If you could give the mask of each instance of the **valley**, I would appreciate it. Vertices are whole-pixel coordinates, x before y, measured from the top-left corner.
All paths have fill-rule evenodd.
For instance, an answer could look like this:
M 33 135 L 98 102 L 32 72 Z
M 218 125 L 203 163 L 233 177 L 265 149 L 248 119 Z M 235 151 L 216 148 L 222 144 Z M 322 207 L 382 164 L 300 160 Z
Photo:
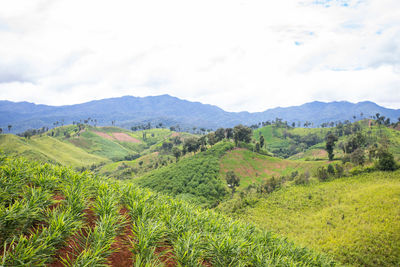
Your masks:
M 185 203 L 204 211 L 210 210 L 227 218 L 233 218 L 242 224 L 272 232 L 278 238 L 286 238 L 295 244 L 296 248 L 305 247 L 312 249 L 313 253 L 324 255 L 339 264 L 359 266 L 372 265 L 396 266 L 400 258 L 400 228 L 398 213 L 400 189 L 399 171 L 380 172 L 380 151 L 387 151 L 397 163 L 400 158 L 400 132 L 392 127 L 383 126 L 372 120 L 362 120 L 354 123 L 340 124 L 334 127 L 316 128 L 293 127 L 278 119 L 270 124 L 251 129 L 244 126 L 232 128 L 221 128 L 207 134 L 178 132 L 165 128 L 154 128 L 132 131 L 112 126 L 101 127 L 85 124 L 60 126 L 31 136 L 21 137 L 9 134 L 0 134 L 0 148 L 6 156 L 3 161 L 3 170 L 20 156 L 55 168 L 73 167 L 76 171 L 90 174 L 86 180 L 95 175 L 95 184 L 112 188 L 107 194 L 111 194 L 121 210 L 114 210 L 115 236 L 110 239 L 114 241 L 125 218 L 118 214 L 127 207 L 123 199 L 118 200 L 115 194 L 125 188 L 138 188 L 142 194 L 156 194 L 158 198 L 172 197 L 169 201 Z M 329 161 L 325 137 L 335 133 L 334 158 Z M 216 261 L 217 256 L 208 251 L 196 256 L 213 265 L 220 266 Z M 157 240 L 150 258 L 162 265 L 164 257 L 154 251 L 159 251 Z M 179 249 L 175 239 L 167 239 L 166 244 L 173 247 L 174 261 Z M 52 184 L 49 194 L 59 194 L 63 189 L 57 186 L 61 181 Z M 111 240 L 101 262 L 106 262 L 112 253 Z M 130 247 L 130 251 L 138 257 L 143 253 L 125 242 L 122 247 Z M 165 226 L 169 221 L 155 221 L 150 215 L 146 220 Z M 227 176 L 233 174 L 238 183 L 229 183 Z M 1 218 L 12 210 L 5 205 Z M 15 256 L 1 256 L 6 262 Z M 201 242 L 209 242 L 200 232 Z M 75 255 L 77 260 L 91 255 Z M 264 266 L 250 263 L 250 258 L 245 261 L 252 266 Z M 47 180 L 39 183 L 46 189 Z M 276 258 L 268 258 L 277 266 Z M 358 153 L 362 150 L 361 163 Z M 130 209 L 129 217 L 135 216 Z M 165 235 L 160 232 L 160 238 Z

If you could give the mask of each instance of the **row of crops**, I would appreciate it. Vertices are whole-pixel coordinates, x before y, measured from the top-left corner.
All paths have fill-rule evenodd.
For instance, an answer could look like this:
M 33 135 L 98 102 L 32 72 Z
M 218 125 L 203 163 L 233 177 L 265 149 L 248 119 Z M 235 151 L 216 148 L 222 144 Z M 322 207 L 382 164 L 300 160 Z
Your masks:
M 182 201 L 136 187 L 130 184 L 98 177 L 86 172 L 78 173 L 64 167 L 25 161 L 19 158 L 11 158 L 1 157 L 0 163 L 0 266 L 84 266 L 117 265 L 113 259 L 120 257 L 127 257 L 126 262 L 133 266 L 323 266 L 331 266 L 336 265 L 331 259 L 305 248 L 301 248 L 273 234 L 225 217 L 212 211 L 198 209 Z M 122 249 L 129 252 L 117 255 Z

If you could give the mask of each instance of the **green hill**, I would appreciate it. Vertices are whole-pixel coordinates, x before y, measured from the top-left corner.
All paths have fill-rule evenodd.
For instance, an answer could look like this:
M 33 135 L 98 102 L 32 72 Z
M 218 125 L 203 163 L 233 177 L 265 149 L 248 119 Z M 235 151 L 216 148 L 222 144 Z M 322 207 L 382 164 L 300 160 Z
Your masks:
M 355 133 L 362 133 L 369 143 L 374 143 L 387 142 L 389 147 L 390 152 L 394 154 L 396 158 L 400 158 L 400 131 L 383 125 L 377 125 L 373 120 L 363 120 L 350 124 L 344 124 L 338 127 L 324 128 L 294 128 L 281 123 L 270 125 L 254 130 L 253 138 L 258 141 L 262 135 L 265 140 L 265 146 L 267 150 L 271 152 L 276 156 L 285 158 L 307 160 L 325 160 L 329 157 L 324 153 L 325 143 L 325 136 L 330 132 L 336 134 L 338 138 L 337 144 L 345 142 Z M 343 155 L 343 151 L 336 146 L 335 153 L 339 158 Z
M 0 149 L 6 153 L 12 155 L 24 156 L 25 157 L 34 160 L 40 160 L 68 166 L 77 167 L 89 166 L 93 164 L 97 164 L 109 161 L 105 158 L 90 154 L 83 150 L 75 146 L 45 135 L 43 136 L 34 136 L 29 139 L 22 138 L 14 135 L 6 134 L 8 135 L 0 135 Z
M 134 160 L 128 161 L 124 161 L 112 162 L 100 167 L 98 171 L 99 174 L 117 179 L 127 179 L 140 176 L 148 172 L 168 164 L 175 162 L 175 157 L 168 155 L 162 155 L 158 152 L 153 152 L 138 158 Z
M 325 161 L 311 162 L 287 160 L 263 155 L 244 149 L 237 148 L 226 153 L 220 160 L 220 175 L 221 179 L 224 179 L 227 172 L 230 171 L 234 171 L 240 178 L 240 185 L 238 189 L 240 190 L 252 184 L 259 184 L 274 176 L 289 176 L 294 172 L 303 173 L 307 171 L 311 174 L 320 166 L 326 165 L 329 163 Z
M 154 145 L 164 140 L 167 136 L 172 134 L 169 130 L 163 129 L 154 129 L 137 132 L 132 132 L 125 129 L 114 127 L 94 127 L 85 125 L 82 127 L 72 125 L 60 127 L 51 130 L 49 134 L 64 142 L 68 142 L 83 149 L 89 153 L 115 160 L 121 160 L 126 157 L 140 153 Z
M 209 206 L 215 205 L 225 197 L 226 193 L 226 184 L 220 177 L 219 160 L 226 151 L 233 148 L 233 144 L 229 142 L 220 142 L 207 150 L 190 157 L 182 158 L 179 162 L 151 172 L 134 181 L 141 186 L 149 188 L 153 190 L 171 195 L 189 199 L 200 204 L 205 204 Z
M 270 232 L 256 228 L 252 225 L 231 219 L 212 211 L 203 210 L 179 200 L 138 188 L 129 183 L 115 181 L 93 175 L 87 172 L 77 173 L 67 168 L 17 159 L 1 157 L 0 162 L 0 248 L 0 263 L 5 266 L 104 266 L 250 266 L 336 266 L 330 258 L 306 248 L 299 247 Z
M 327 182 L 318 183 L 302 186 L 293 186 L 284 188 L 256 200 L 256 204 L 246 207 L 239 216 L 244 220 L 286 236 L 299 244 L 309 246 L 321 251 L 334 255 L 337 260 L 346 264 L 360 266 L 398 266 L 400 262 L 400 171 L 394 172 L 377 172 L 339 179 Z

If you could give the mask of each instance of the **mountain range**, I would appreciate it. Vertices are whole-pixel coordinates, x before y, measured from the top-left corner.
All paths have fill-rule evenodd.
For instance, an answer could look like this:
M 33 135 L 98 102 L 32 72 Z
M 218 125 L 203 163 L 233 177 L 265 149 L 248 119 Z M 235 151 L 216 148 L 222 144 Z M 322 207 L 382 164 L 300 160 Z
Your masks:
M 158 96 L 138 97 L 128 96 L 91 101 L 80 104 L 60 106 L 39 105 L 27 102 L 13 102 L 5 100 L 0 101 L 0 126 L 4 132 L 8 132 L 8 125 L 11 125 L 11 133 L 18 133 L 30 129 L 45 127 L 53 128 L 55 124 L 68 124 L 85 120 L 89 118 L 96 120 L 98 126 L 111 125 L 112 120 L 117 125 L 128 129 L 135 125 L 149 122 L 153 125 L 161 123 L 165 126 L 180 125 L 181 129 L 196 127 L 201 127 L 209 129 L 215 129 L 219 127 L 232 127 L 238 124 L 249 125 L 264 121 L 280 118 L 285 121 L 298 123 L 311 122 L 314 126 L 318 126 L 322 123 L 334 121 L 343 121 L 348 120 L 353 121 L 356 115 L 356 120 L 373 116 L 377 113 L 396 122 L 400 116 L 400 110 L 386 108 L 369 101 L 354 103 L 345 101 L 324 103 L 316 101 L 297 106 L 269 109 L 262 112 L 228 112 L 216 106 L 183 100 L 169 95 L 160 95 Z

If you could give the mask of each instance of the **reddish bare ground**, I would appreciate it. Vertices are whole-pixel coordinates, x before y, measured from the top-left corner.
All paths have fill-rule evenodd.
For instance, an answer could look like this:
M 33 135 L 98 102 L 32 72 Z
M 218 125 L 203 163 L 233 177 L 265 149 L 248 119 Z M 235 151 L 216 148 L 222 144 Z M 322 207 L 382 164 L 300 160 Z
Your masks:
M 80 246 L 78 241 L 81 235 L 83 235 L 83 237 L 87 237 L 87 232 L 86 228 L 82 228 L 79 232 L 70 237 L 65 245 L 59 249 L 54 257 L 55 260 L 50 264 L 47 266 L 56 267 L 62 267 L 64 266 L 61 261 L 61 258 L 67 258 L 72 259 L 76 258 L 76 253 L 78 253 L 85 249 Z M 93 209 L 88 208 L 84 210 L 84 214 L 86 226 L 88 226 L 92 229 L 95 227 L 96 217 L 94 212 Z
M 312 156 L 317 157 L 327 157 L 327 152 L 324 150 L 321 149 L 317 150 L 313 150 L 312 152 Z
M 132 137 L 125 133 L 114 133 L 112 134 L 115 139 L 119 141 L 135 143 L 140 143 L 141 141 L 137 139 Z
M 52 199 L 56 201 L 56 202 L 48 207 L 52 210 L 53 210 L 59 206 L 60 206 L 63 200 L 65 200 L 65 198 L 60 192 L 56 192 L 55 195 L 52 196 Z
M 105 138 L 109 140 L 113 140 L 115 139 L 111 136 L 105 133 L 101 132 L 93 131 L 93 133 L 94 133 L 101 137 Z
M 181 134 L 177 132 L 175 132 L 171 134 L 171 137 L 181 136 Z
M 129 236 L 132 232 L 131 226 L 129 223 L 125 225 L 124 230 L 121 234 L 116 237 L 115 241 L 112 245 L 111 248 L 116 251 L 112 253 L 108 259 L 109 265 L 116 267 L 133 266 L 133 256 L 131 250 L 131 246 L 129 240 Z M 128 218 L 128 211 L 125 207 L 120 210 L 120 214 Z
M 212 265 L 209 261 L 205 260 L 204 260 L 202 264 L 202 266 L 211 267 L 212 267 Z
M 155 253 L 157 254 L 161 254 L 160 259 L 164 266 L 168 267 L 172 267 L 177 266 L 177 263 L 175 259 L 174 258 L 173 249 L 171 245 L 165 244 L 165 245 L 156 249 Z

